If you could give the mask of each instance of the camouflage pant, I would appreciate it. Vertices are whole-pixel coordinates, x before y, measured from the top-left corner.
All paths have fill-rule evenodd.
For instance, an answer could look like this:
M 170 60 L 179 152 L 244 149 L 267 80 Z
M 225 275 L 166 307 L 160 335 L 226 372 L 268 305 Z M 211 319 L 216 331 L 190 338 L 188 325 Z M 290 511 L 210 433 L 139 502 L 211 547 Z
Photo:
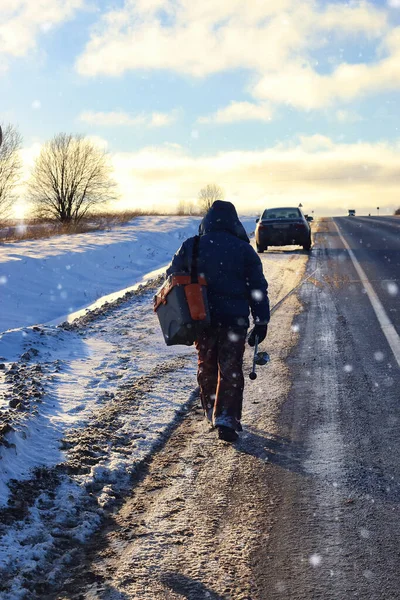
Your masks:
M 206 415 L 215 426 L 223 425 L 236 429 L 241 419 L 244 385 L 243 368 L 243 357 L 247 330 L 243 328 L 235 328 L 219 327 L 206 329 L 196 341 L 196 348 L 198 352 L 198 380 L 202 405 Z

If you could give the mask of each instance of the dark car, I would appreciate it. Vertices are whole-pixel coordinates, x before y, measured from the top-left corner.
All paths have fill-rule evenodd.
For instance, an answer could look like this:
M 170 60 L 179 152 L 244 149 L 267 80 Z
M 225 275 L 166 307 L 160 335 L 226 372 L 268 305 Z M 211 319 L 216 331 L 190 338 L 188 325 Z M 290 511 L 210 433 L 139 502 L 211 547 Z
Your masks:
M 310 250 L 312 245 L 311 236 L 311 228 L 307 219 L 299 208 L 284 208 L 266 209 L 259 220 L 258 218 L 255 234 L 257 250 L 260 254 L 269 248 L 267 246 L 300 245 L 306 250 Z

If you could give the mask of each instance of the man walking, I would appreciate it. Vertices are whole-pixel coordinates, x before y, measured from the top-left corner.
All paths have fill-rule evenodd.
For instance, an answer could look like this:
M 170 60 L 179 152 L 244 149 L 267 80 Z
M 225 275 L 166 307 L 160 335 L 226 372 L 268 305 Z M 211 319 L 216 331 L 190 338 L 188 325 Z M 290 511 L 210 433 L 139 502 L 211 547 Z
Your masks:
M 198 354 L 198 378 L 202 407 L 208 420 L 217 428 L 220 439 L 231 442 L 237 439 L 237 431 L 241 431 L 241 419 L 244 383 L 243 368 L 243 357 L 247 332 L 249 325 L 249 310 L 254 320 L 254 326 L 247 342 L 254 347 L 256 335 L 260 343 L 265 339 L 270 315 L 268 295 L 268 285 L 263 273 L 261 260 L 249 243 L 249 239 L 232 203 L 218 200 L 211 207 L 203 219 L 199 229 L 198 274 L 204 276 L 207 282 L 207 292 L 211 321 L 210 325 L 199 336 L 195 343 Z M 183 244 L 174 257 L 166 275 L 180 272 L 189 272 L 191 263 L 194 238 L 189 238 Z

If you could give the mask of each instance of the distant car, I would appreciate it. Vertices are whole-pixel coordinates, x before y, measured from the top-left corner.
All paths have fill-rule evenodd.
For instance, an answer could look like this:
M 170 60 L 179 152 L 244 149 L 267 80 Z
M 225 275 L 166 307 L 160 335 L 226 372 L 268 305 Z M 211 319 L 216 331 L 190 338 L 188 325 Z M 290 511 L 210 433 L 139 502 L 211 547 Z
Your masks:
M 348 216 L 354 216 L 356 215 L 356 211 L 353 209 L 349 209 L 348 212 Z
M 311 237 L 311 228 L 307 219 L 299 208 L 288 207 L 284 208 L 266 209 L 263 213 L 260 219 L 257 219 L 257 224 L 255 233 L 257 252 L 261 253 L 268 249 L 268 246 L 299 245 L 303 247 L 307 251 L 311 249 L 312 244 Z

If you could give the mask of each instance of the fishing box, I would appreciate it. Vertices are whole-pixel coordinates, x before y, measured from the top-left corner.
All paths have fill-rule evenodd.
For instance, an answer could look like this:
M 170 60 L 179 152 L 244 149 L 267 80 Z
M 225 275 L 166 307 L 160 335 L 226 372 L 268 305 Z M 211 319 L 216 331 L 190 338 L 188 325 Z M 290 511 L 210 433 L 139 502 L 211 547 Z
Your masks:
M 176 345 L 192 345 L 196 339 L 200 331 L 210 323 L 210 318 L 207 299 L 206 286 L 206 281 L 204 277 L 185 273 L 179 273 L 170 275 L 154 297 L 154 310 L 157 315 L 167 346 Z

